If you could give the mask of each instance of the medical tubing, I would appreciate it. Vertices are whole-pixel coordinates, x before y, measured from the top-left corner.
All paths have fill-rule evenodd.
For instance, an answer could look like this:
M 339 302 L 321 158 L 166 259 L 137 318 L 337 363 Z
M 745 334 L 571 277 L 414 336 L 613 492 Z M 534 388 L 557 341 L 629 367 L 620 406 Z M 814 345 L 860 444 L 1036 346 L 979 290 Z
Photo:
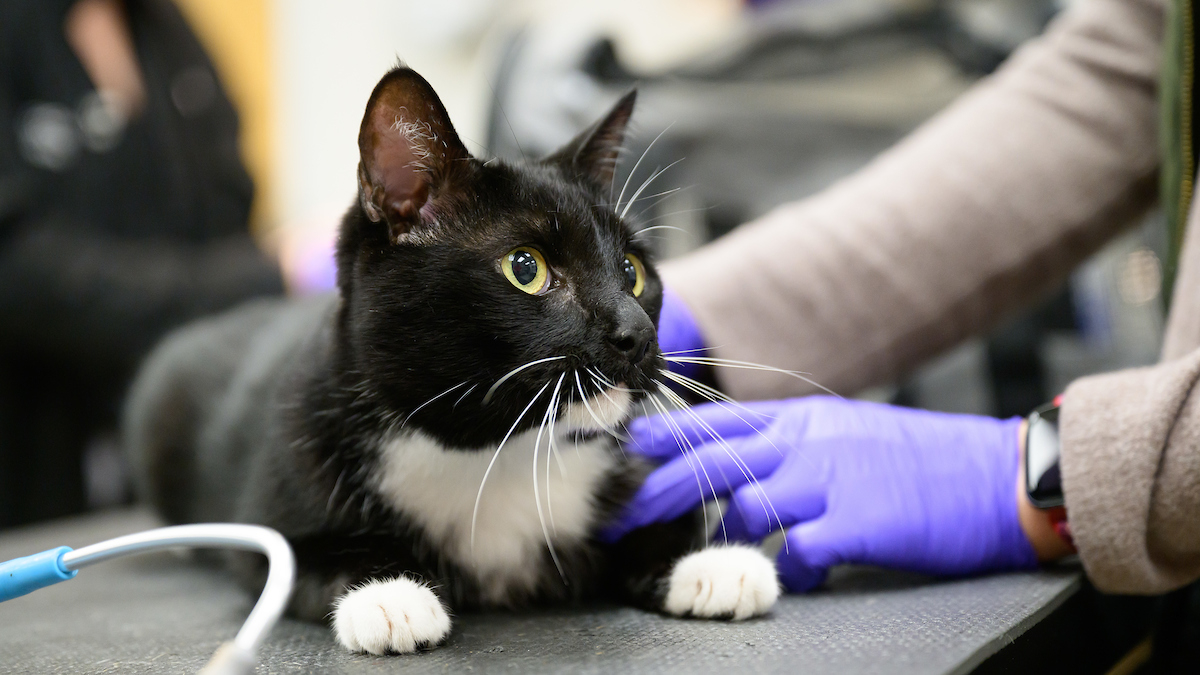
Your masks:
M 251 658 L 286 608 L 295 578 L 295 560 L 290 547 L 282 535 L 266 527 L 241 524 L 193 524 L 161 528 L 124 536 L 66 552 L 60 559 L 60 566 L 72 575 L 79 569 L 125 555 L 160 549 L 180 547 L 203 548 L 230 548 L 261 552 L 268 558 L 268 575 L 263 591 L 233 642 L 239 651 Z
M 78 573 L 74 570 L 65 568 L 61 563 L 61 559 L 65 553 L 71 551 L 70 547 L 63 546 L 32 555 L 0 563 L 0 602 L 5 601 L 72 578 Z

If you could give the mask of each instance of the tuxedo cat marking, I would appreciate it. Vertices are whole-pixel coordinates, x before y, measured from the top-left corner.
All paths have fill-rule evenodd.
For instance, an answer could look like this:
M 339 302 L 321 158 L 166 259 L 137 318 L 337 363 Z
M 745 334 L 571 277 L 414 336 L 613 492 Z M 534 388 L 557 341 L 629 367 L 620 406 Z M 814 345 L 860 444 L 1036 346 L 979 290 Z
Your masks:
M 447 453 L 433 440 L 419 433 L 387 442 L 377 479 L 378 493 L 397 509 L 411 515 L 452 561 L 476 580 L 486 602 L 503 605 L 511 592 L 528 592 L 534 587 L 545 543 L 542 520 L 558 545 L 585 540 L 594 524 L 594 495 L 617 465 L 608 436 L 577 443 L 565 438 L 558 440 L 561 469 L 550 456 L 545 437 L 541 439 L 537 476 L 540 504 L 534 501 L 532 465 L 538 432 L 532 429 L 510 439 L 496 460 L 482 493 L 473 542 L 470 527 L 478 490 L 493 454 L 487 451 Z M 551 472 L 544 472 L 545 460 L 551 460 Z
M 368 101 L 360 133 L 359 195 L 338 232 L 338 294 L 300 301 L 259 301 L 183 328 L 169 336 L 145 363 L 128 400 L 123 433 L 142 493 L 171 522 L 232 521 L 266 524 L 286 535 L 297 555 L 298 577 L 290 611 L 304 618 L 330 621 L 337 640 L 351 651 L 402 653 L 437 645 L 450 634 L 452 610 L 606 598 L 677 616 L 742 619 L 769 611 L 779 593 L 773 563 L 752 547 L 705 547 L 696 514 L 636 530 L 612 545 L 596 535 L 630 499 L 650 467 L 624 454 L 610 434 L 656 386 L 664 361 L 654 338 L 663 289 L 646 246 L 608 203 L 613 167 L 635 101 L 632 92 L 598 123 L 545 160 L 521 164 L 476 160 L 463 148 L 437 96 L 417 73 L 402 67 L 385 74 Z M 250 587 L 262 582 L 262 563 L 250 554 L 230 556 L 233 572 Z

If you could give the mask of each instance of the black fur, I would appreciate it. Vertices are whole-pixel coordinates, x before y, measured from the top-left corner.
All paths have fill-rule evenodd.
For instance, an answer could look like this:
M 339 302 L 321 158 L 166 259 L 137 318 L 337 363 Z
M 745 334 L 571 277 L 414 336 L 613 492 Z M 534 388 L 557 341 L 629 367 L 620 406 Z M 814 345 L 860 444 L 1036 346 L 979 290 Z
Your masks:
M 361 132 L 360 199 L 343 220 L 337 250 L 339 295 L 300 302 L 260 302 L 182 329 L 169 338 L 148 361 L 131 395 L 126 414 L 126 438 L 145 495 L 171 522 L 234 521 L 269 524 L 290 539 L 297 553 L 300 578 L 292 610 L 313 620 L 327 616 L 332 601 L 357 581 L 402 574 L 427 580 L 451 608 L 481 605 L 480 590 L 408 516 L 383 501 L 368 480 L 379 467 L 380 439 L 401 427 L 420 430 L 454 453 L 498 445 L 540 387 L 577 368 L 590 367 L 634 390 L 652 390 L 663 361 L 656 343 L 632 359 L 618 344 L 622 336 L 652 337 L 663 293 L 651 256 L 609 204 L 612 168 L 635 97 L 627 95 L 607 117 L 555 155 L 537 163 L 516 165 L 470 158 L 428 84 L 410 70 L 401 67 L 386 75 L 372 95 Z M 535 590 L 510 596 L 508 605 L 605 597 L 661 610 L 664 579 L 674 561 L 701 543 L 699 523 L 691 515 L 676 523 L 647 528 L 610 547 L 593 537 L 558 549 L 562 578 L 546 553 Z M 528 295 L 505 280 L 497 261 L 520 244 L 537 246 L 557 274 L 545 295 Z M 631 497 L 648 469 L 612 445 L 616 466 L 595 498 L 597 530 Z M 646 261 L 646 290 L 635 299 L 620 267 L 626 252 Z M 419 124 L 421 147 L 397 148 L 387 132 L 393 118 Z M 521 364 L 554 354 L 568 358 L 522 370 L 483 402 L 490 385 Z M 245 557 L 235 565 L 250 583 L 262 574 L 254 557 Z M 468 394 L 436 397 L 459 381 L 476 384 Z M 540 415 L 526 415 L 515 432 L 537 427 Z

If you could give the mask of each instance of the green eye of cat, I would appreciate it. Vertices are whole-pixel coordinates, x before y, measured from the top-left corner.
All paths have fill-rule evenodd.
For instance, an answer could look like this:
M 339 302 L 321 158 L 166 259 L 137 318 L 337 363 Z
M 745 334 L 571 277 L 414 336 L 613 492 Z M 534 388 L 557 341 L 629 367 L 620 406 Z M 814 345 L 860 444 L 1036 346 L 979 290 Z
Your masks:
M 632 294 L 636 297 L 640 297 L 644 289 L 645 283 L 645 270 L 643 265 L 639 258 L 632 254 L 626 254 L 622 266 L 628 286 Z
M 523 246 L 512 250 L 501 259 L 501 267 L 506 278 L 516 287 L 529 294 L 538 295 L 548 290 L 550 283 L 549 267 L 541 253 L 534 248 Z

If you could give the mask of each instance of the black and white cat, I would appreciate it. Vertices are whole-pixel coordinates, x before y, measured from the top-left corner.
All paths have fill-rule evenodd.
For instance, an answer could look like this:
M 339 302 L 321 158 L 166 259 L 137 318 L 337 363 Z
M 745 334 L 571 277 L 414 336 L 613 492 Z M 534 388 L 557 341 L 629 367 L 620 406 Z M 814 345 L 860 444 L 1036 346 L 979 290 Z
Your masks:
M 672 615 L 740 619 L 768 612 L 779 594 L 774 564 L 754 548 L 706 547 L 696 515 L 635 531 L 616 544 L 603 543 L 596 534 L 634 493 L 648 467 L 624 454 L 607 433 L 628 419 L 633 405 L 655 390 L 663 360 L 654 332 L 663 290 L 646 247 L 609 204 L 613 165 L 635 102 L 631 92 L 600 122 L 544 161 L 518 165 L 474 159 L 461 144 L 436 94 L 420 76 L 403 66 L 388 73 L 372 92 L 360 130 L 359 199 L 343 220 L 337 248 L 338 296 L 299 302 L 263 301 L 184 328 L 170 336 L 147 361 L 129 397 L 124 432 L 144 495 L 172 522 L 233 521 L 266 524 L 282 532 L 295 548 L 299 570 L 292 612 L 317 621 L 331 614 L 335 636 L 346 648 L 374 653 L 407 652 L 441 643 L 451 631 L 448 609 L 608 597 Z M 261 580 L 261 562 L 248 554 L 233 563 L 248 584 Z

